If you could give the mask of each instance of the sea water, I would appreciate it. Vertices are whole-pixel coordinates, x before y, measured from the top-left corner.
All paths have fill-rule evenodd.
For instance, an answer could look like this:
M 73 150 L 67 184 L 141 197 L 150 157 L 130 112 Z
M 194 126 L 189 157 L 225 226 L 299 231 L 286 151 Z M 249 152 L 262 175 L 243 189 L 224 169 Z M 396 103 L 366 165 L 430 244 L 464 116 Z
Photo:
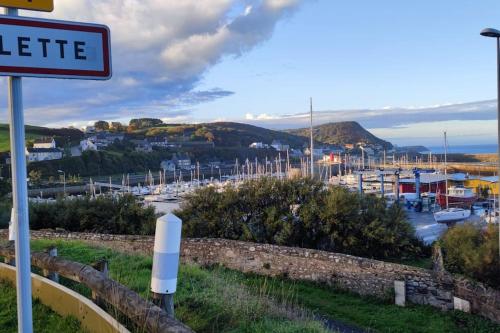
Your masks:
M 492 154 L 497 153 L 497 144 L 485 144 L 483 145 L 454 145 L 448 147 L 448 153 L 477 154 Z M 439 154 L 443 154 L 445 151 L 444 146 L 436 146 L 434 147 L 427 147 L 432 153 Z

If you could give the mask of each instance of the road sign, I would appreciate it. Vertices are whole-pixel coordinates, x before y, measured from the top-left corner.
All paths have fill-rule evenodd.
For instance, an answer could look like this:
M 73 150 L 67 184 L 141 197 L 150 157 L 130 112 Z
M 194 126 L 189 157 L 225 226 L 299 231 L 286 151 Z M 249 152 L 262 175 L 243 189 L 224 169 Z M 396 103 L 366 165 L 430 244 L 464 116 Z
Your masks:
M 14 223 L 16 230 L 15 242 L 18 327 L 20 333 L 33 333 L 29 222 L 25 134 L 25 130 L 22 97 L 22 76 L 105 80 L 111 78 L 110 32 L 106 26 L 100 25 L 18 17 L 18 8 L 45 10 L 53 10 L 52 0 L 44 0 L 8 1 L 0 0 L 0 6 L 7 7 L 7 15 L 0 15 L 0 75 L 8 76 L 8 107 L 10 115 L 10 128 Z
M 100 25 L 41 19 L 25 18 L 0 15 L 0 75 L 9 76 L 25 76 L 51 78 L 63 78 L 105 80 L 111 78 L 111 66 L 110 33 L 108 27 Z
M 0 6 L 12 8 L 28 9 L 29 10 L 44 11 L 51 12 L 54 8 L 54 4 L 53 0 L 0 0 Z

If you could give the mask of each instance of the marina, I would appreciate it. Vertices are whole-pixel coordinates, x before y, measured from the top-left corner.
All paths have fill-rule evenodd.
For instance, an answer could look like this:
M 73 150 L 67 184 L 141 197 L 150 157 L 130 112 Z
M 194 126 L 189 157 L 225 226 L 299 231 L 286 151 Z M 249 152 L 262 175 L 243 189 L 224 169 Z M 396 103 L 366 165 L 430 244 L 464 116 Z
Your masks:
M 496 177 L 482 177 L 460 173 L 443 173 L 440 169 L 420 168 L 407 169 L 399 168 L 359 169 L 359 161 L 339 157 L 336 163 L 314 163 L 317 178 L 327 186 L 342 186 L 352 191 L 384 197 L 388 205 L 399 204 L 404 208 L 409 221 L 415 229 L 417 236 L 428 244 L 436 240 L 452 225 L 459 223 L 472 223 L 484 226 L 488 223 L 497 223 L 497 210 L 492 209 L 497 202 L 494 194 L 480 200 L 477 186 L 481 181 L 497 183 Z M 141 176 L 123 175 L 119 181 L 116 177 L 107 182 L 90 180 L 79 194 L 65 196 L 66 200 L 87 195 L 94 197 L 105 195 L 116 196 L 126 194 L 131 194 L 143 200 L 146 205 L 154 206 L 157 213 L 168 214 L 179 208 L 186 196 L 201 188 L 212 187 L 222 191 L 229 186 L 238 187 L 242 182 L 263 177 L 271 177 L 279 179 L 310 177 L 309 160 L 305 159 L 295 164 L 286 159 L 277 158 L 272 162 L 255 160 L 251 164 L 248 160 L 241 164 L 236 161 L 232 167 L 224 169 L 225 175 L 220 168 L 218 177 L 205 178 L 202 168 L 198 164 L 190 170 L 159 171 L 154 173 L 150 171 Z M 51 202 L 56 200 L 54 195 L 47 198 L 37 196 L 29 199 L 33 202 Z M 452 219 L 449 214 L 456 214 Z

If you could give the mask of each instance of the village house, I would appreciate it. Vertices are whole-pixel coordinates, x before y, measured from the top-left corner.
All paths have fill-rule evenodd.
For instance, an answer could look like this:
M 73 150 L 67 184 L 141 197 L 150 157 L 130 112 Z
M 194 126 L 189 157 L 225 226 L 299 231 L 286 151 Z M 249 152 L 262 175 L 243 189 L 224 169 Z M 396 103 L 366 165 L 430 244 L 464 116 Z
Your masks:
M 56 148 L 56 143 L 53 137 L 46 137 L 40 138 L 35 140 L 32 148 L 26 148 L 25 153 L 27 157 L 28 162 L 35 162 L 42 161 L 55 160 L 62 159 L 63 155 L 62 150 Z
M 289 145 L 282 144 L 279 140 L 273 140 L 271 144 L 271 147 L 278 151 L 286 151 L 290 148 Z
M 80 141 L 80 147 L 79 147 L 81 152 L 88 151 L 97 151 L 98 149 L 96 144 L 89 138 Z
M 259 149 L 264 149 L 269 148 L 269 145 L 267 144 L 265 144 L 261 142 L 254 142 L 248 146 L 250 147 L 248 148 Z
M 34 149 L 49 149 L 56 148 L 56 143 L 53 137 L 44 137 L 44 138 L 40 138 L 35 140 L 33 146 Z
M 83 132 L 88 135 L 89 134 L 95 134 L 96 132 L 96 130 L 94 126 L 86 126 L 82 128 Z
M 166 136 L 155 136 L 153 137 L 149 137 L 147 140 L 152 147 L 168 148 L 168 140 Z
M 186 170 L 190 170 L 192 169 L 191 164 L 191 159 L 186 155 L 179 155 L 181 156 L 174 155 L 173 159 L 172 160 L 175 164 L 178 169 Z
M 135 145 L 135 151 L 140 152 L 144 152 L 148 153 L 153 151 L 151 144 L 145 139 L 134 139 L 129 141 Z
M 124 135 L 125 134 L 121 133 L 99 132 L 88 137 L 79 143 L 82 151 L 90 150 L 101 150 L 116 142 L 120 142 L 124 140 Z M 83 141 L 87 141 L 84 144 Z M 95 149 L 94 148 L 95 145 Z
M 55 160 L 62 159 L 63 155 L 63 153 L 60 149 L 54 148 L 27 148 L 26 151 L 28 162 L 35 162 L 42 161 Z

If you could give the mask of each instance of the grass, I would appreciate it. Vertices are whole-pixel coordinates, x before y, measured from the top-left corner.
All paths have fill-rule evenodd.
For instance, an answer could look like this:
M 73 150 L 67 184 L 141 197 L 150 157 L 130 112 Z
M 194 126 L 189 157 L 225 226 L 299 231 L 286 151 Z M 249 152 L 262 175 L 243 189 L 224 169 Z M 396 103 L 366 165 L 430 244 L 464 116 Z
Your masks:
M 62 317 L 57 314 L 36 300 L 33 301 L 34 331 L 38 333 L 51 333 L 55 332 L 62 333 L 83 333 L 84 331 L 80 326 L 78 320 L 72 317 Z M 0 281 L 0 333 L 8 333 L 17 332 L 16 291 L 10 283 Z
M 390 261 L 392 260 L 387 260 L 395 263 L 416 267 L 427 269 L 432 269 L 433 264 L 432 259 L 433 258 L 427 257 L 428 258 L 423 257 L 423 258 L 408 259 L 400 260 L 396 260 Z
M 9 129 L 8 125 L 4 124 L 0 124 L 0 152 L 5 152 L 10 151 L 10 138 Z M 26 132 L 26 140 L 33 140 L 40 137 L 41 135 L 30 133 L 28 128 Z
M 298 307 L 288 299 L 283 298 L 278 301 L 262 293 L 254 293 L 252 288 L 246 286 L 238 273 L 221 269 L 217 270 L 207 270 L 197 266 L 185 265 L 180 267 L 179 278 L 179 285 L 175 296 L 176 308 L 176 317 L 197 332 L 213 332 L 250 333 L 254 332 L 307 333 L 326 333 L 320 322 L 313 319 L 312 313 Z M 93 248 L 78 242 L 50 241 L 34 241 L 31 248 L 35 251 L 39 251 L 51 245 L 57 245 L 59 256 L 83 263 L 90 264 L 104 258 L 108 259 L 111 278 L 118 281 L 147 298 L 150 296 L 149 288 L 151 276 L 152 259 L 144 256 L 122 254 L 103 248 Z M 79 286 L 77 291 L 89 296 L 89 291 Z M 76 287 L 73 283 L 68 287 Z M 143 332 L 139 327 L 138 332 Z
M 10 138 L 8 129 L 6 127 L 0 126 L 0 152 L 10 151 Z
M 377 332 L 477 332 L 500 333 L 500 326 L 479 317 L 454 311 L 445 313 L 431 307 L 413 305 L 403 308 L 394 305 L 390 302 L 358 295 L 311 283 L 297 282 L 276 278 L 267 278 L 228 270 L 221 267 L 205 268 L 189 265 L 181 265 L 178 289 L 175 297 L 177 318 L 199 332 L 324 332 L 319 323 L 313 320 L 314 313 Z M 152 261 L 150 257 L 122 254 L 103 248 L 93 248 L 78 242 L 35 241 L 32 246 L 34 250 L 40 250 L 55 244 L 58 248 L 60 256 L 84 263 L 91 263 L 105 257 L 110 261 L 110 272 L 112 277 L 148 298 Z
M 410 305 L 404 308 L 396 306 L 390 301 L 385 301 L 371 297 L 362 297 L 356 294 L 339 290 L 334 288 L 305 282 L 295 283 L 276 278 L 267 279 L 268 289 L 271 295 L 279 296 L 284 287 L 289 288 L 291 294 L 295 294 L 297 304 L 328 317 L 337 319 L 343 322 L 379 332 L 395 333 L 400 332 L 444 332 L 500 332 L 500 326 L 480 317 L 456 311 L 442 312 L 430 306 Z M 263 277 L 256 276 L 246 276 L 246 285 L 252 285 L 257 289 Z

